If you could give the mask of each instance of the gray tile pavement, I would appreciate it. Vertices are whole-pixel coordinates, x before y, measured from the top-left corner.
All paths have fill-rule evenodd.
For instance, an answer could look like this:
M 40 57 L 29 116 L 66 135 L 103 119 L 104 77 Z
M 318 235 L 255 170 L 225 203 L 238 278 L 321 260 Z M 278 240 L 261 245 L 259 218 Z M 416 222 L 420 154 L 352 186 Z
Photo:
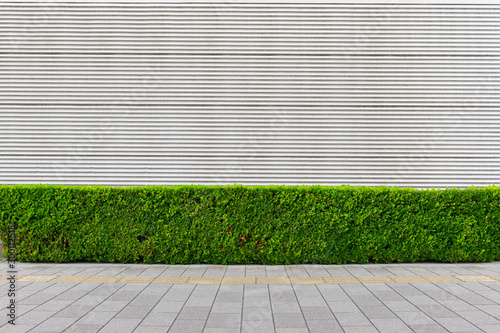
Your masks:
M 0 332 L 222 332 L 357 332 L 500 332 L 500 262 L 481 264 L 435 264 L 437 263 L 327 266 L 319 265 L 269 266 L 171 265 L 93 264 L 88 263 L 62 264 L 38 264 L 20 263 L 17 268 L 19 276 L 40 277 L 51 276 L 45 281 L 16 281 L 16 327 L 7 323 L 7 306 L 11 298 L 8 294 L 9 283 L 1 283 L 0 301 L 4 304 Z M 127 284 L 115 279 L 108 282 L 52 282 L 53 277 L 127 277 Z M 430 279 L 413 282 L 398 280 L 363 282 L 355 277 L 422 277 L 441 276 L 447 281 L 434 282 Z M 283 282 L 255 284 L 259 277 L 278 278 L 304 278 L 296 283 Z M 160 283 L 144 282 L 140 277 L 185 277 L 186 279 Z M 316 283 L 313 278 L 340 277 L 354 278 L 336 283 Z M 253 283 L 239 283 L 235 280 L 214 280 L 213 278 L 238 278 L 254 277 Z M 202 278 L 197 285 L 186 282 L 189 277 Z

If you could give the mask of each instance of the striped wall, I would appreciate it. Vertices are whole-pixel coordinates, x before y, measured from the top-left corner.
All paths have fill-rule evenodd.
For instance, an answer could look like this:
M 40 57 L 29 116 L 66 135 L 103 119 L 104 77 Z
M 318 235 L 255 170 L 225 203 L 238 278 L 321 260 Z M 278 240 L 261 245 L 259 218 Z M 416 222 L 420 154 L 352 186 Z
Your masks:
M 162 184 L 301 184 L 435 187 L 500 185 L 500 5 L 492 3 L 471 4 L 316 2 L 189 1 L 112 2 L 1 2 L 0 7 L 0 184 L 22 184 L 27 183 L 129 185 Z

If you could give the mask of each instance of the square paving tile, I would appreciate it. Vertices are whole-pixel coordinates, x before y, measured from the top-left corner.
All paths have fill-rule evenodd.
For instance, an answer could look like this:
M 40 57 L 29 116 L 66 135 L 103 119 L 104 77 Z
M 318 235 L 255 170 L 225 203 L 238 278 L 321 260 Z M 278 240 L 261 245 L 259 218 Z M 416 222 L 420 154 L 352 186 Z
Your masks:
M 139 293 L 141 291 L 131 291 L 119 290 L 107 299 L 109 301 L 130 301 L 136 297 Z
M 69 305 L 75 301 L 72 300 L 52 300 L 38 306 L 35 308 L 39 311 L 59 311 L 65 308 Z
M 206 325 L 207 328 L 239 328 L 241 325 L 241 314 L 223 313 L 211 313 L 208 318 Z
M 228 266 L 226 271 L 224 277 L 244 277 L 245 273 L 245 267 L 243 266 Z
M 476 305 L 477 308 L 496 318 L 500 318 L 500 304 L 495 304 L 497 305 Z
M 211 307 L 214 302 L 214 298 L 216 297 L 200 297 L 192 296 L 187 300 L 186 305 L 187 306 L 206 306 Z
M 276 333 L 310 333 L 310 331 L 306 328 L 276 328 Z
M 374 326 L 370 325 L 371 326 L 352 326 L 342 327 L 345 333 L 380 333 Z
M 141 325 L 152 326 L 160 326 L 164 327 L 171 326 L 178 314 L 174 313 L 169 313 L 153 312 L 151 313 L 150 313 L 145 317 L 141 323 Z
M 177 319 L 171 327 L 168 333 L 202 333 L 204 325 L 205 325 L 205 320 L 193 320 Z
M 455 318 L 435 318 L 436 321 L 442 326 L 446 329 L 450 331 L 461 332 L 473 332 L 477 331 L 477 327 L 474 326 L 465 320 L 459 317 Z
M 189 298 L 190 294 L 190 292 L 184 291 L 178 291 L 170 289 L 165 295 L 164 295 L 161 301 L 176 302 L 184 302 Z
M 206 320 L 210 311 L 211 307 L 209 306 L 188 306 L 186 305 L 181 311 L 179 315 L 179 319 L 186 320 Z
M 259 266 L 247 265 L 246 267 L 245 276 L 248 277 L 265 277 L 266 275 L 265 267 L 263 266 Z
M 328 320 L 307 320 L 307 325 L 311 333 L 315 333 L 336 332 L 343 332 L 342 328 L 341 327 L 338 322 L 334 319 L 330 319 Z
M 384 305 L 359 305 L 360 308 L 364 315 L 370 319 L 394 319 L 398 317 L 388 308 Z
M 91 305 L 80 305 L 72 304 L 70 305 L 69 305 L 61 311 L 54 315 L 55 318 L 79 318 L 84 315 L 95 307 Z
M 483 324 L 479 324 L 481 325 L 476 325 L 485 332 L 488 333 L 496 333 L 500 332 L 500 325 L 495 325 Z
M 151 326 L 143 325 L 142 323 L 132 332 L 135 333 L 164 333 L 168 332 L 169 326 Z
M 312 320 L 333 320 L 335 319 L 333 314 L 328 306 L 302 306 L 301 309 L 305 318 L 307 321 Z
M 56 311 L 41 311 L 33 310 L 27 313 L 21 314 L 21 316 L 16 319 L 16 324 L 23 325 L 28 325 L 39 324 L 44 321 L 56 314 Z
M 239 333 L 241 332 L 240 327 L 234 328 L 209 328 L 205 327 L 203 331 L 203 333 Z
M 390 310 L 394 312 L 399 311 L 419 311 L 417 307 L 406 300 L 402 300 L 404 301 L 384 301 L 384 305 L 388 307 Z
M 66 333 L 96 333 L 103 327 L 100 325 L 95 325 L 81 324 L 75 323 L 69 327 L 63 332 Z
M 184 302 L 173 302 L 160 300 L 155 306 L 152 310 L 152 312 L 155 312 L 159 313 L 163 312 L 170 313 L 179 313 L 184 305 L 186 303 Z
M 410 328 L 416 333 L 449 333 L 449 331 L 439 325 L 435 324 L 433 325 L 409 325 Z
M 371 326 L 370 322 L 366 316 L 360 312 L 347 312 L 343 313 L 335 313 L 335 316 L 338 321 L 342 327 L 353 326 Z
M 122 318 L 114 318 L 104 326 L 102 328 L 99 332 L 106 333 L 127 332 L 131 332 L 138 326 L 142 319 Z
M 212 266 L 208 266 L 208 267 L 203 276 L 208 277 L 224 277 L 225 274 L 228 267 L 229 266 L 221 265 L 216 265 Z
M 420 311 L 410 311 L 408 312 L 396 312 L 396 315 L 404 322 L 408 325 L 436 325 L 437 323 L 426 314 Z
M 306 328 L 306 326 L 304 318 L 303 318 L 301 314 L 300 316 L 294 313 L 274 313 L 273 318 L 274 316 L 274 321 L 276 328 Z
M 119 311 L 129 304 L 129 301 L 121 301 L 105 300 L 100 304 L 92 310 L 92 312 L 99 311 L 109 312 L 110 311 Z
M 328 306 L 329 306 L 333 313 L 350 312 L 360 312 L 360 310 L 356 304 L 351 301 L 347 302 L 328 302 Z
M 443 306 L 439 305 L 419 305 L 418 308 L 422 311 L 426 313 L 428 315 L 433 318 L 458 318 L 458 315 Z
M 260 297 L 249 297 L 245 296 L 243 300 L 243 306 L 246 307 L 255 307 L 270 308 L 270 300 L 269 298 L 264 296 Z M 293 301 L 296 302 L 296 300 Z
M 33 331 L 40 332 L 61 332 L 74 323 L 77 320 L 74 318 L 55 318 L 53 317 L 36 326 L 33 330 Z
M 483 324 L 500 325 L 500 320 L 481 311 L 477 310 L 478 311 L 457 311 L 456 314 L 460 316 L 462 318 L 476 325 Z
M 245 321 L 245 319 L 242 323 L 242 333 L 275 333 L 275 329 L 274 326 L 273 321 L 269 320 L 265 321 L 264 320 L 250 321 Z
M 241 314 L 242 310 L 243 304 L 242 302 L 217 302 L 217 301 L 213 304 L 211 312 L 214 313 L 236 313 Z
M 235 302 L 242 301 L 243 297 L 243 294 L 240 292 L 235 292 L 219 291 L 215 299 L 216 302 Z
M 371 320 L 374 326 L 382 332 L 387 333 L 413 333 L 412 329 L 399 319 L 397 318 L 395 319 L 373 319 Z
M 90 325 L 100 325 L 100 326 L 104 325 L 108 322 L 116 315 L 116 311 L 108 312 L 103 312 L 91 311 L 77 321 L 77 324 Z
M 124 319 L 122 318 L 131 319 L 141 319 L 145 316 L 150 312 L 151 308 L 143 306 L 136 306 L 128 305 L 122 309 L 116 316 L 116 318 L 117 318 Z
M 268 312 L 267 310 L 262 308 L 263 307 L 244 307 L 242 316 L 243 321 L 271 321 L 273 320 L 273 316 L 270 310 L 270 308 Z

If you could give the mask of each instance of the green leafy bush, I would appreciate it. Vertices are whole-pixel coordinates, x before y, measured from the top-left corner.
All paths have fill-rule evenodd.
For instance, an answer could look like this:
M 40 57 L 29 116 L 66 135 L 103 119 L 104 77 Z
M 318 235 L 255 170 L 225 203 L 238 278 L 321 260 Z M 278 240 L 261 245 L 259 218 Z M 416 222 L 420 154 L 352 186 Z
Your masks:
M 135 262 L 181 264 L 209 263 L 216 264 L 297 264 L 303 263 L 340 264 L 346 263 L 435 261 L 446 262 L 471 261 L 491 261 L 500 259 L 500 187 L 435 190 L 420 190 L 405 188 L 371 187 L 275 186 L 152 186 L 123 188 L 94 186 L 2 185 L 0 189 L 0 231 L 3 243 L 7 245 L 8 227 L 17 224 L 17 254 L 20 261 L 68 262 L 77 261 L 116 262 Z

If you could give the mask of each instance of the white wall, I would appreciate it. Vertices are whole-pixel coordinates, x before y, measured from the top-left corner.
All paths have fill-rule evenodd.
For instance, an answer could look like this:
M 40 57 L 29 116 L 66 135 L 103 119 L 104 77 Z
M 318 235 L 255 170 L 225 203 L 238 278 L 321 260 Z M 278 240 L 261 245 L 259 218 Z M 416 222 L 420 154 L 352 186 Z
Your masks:
M 164 184 L 268 184 L 381 185 L 429 187 L 500 185 L 500 6 L 494 2 L 479 4 L 406 4 L 303 2 L 250 3 L 232 2 L 117 2 L 94 4 L 90 2 L 0 3 L 0 184 L 41 183 L 123 185 Z

